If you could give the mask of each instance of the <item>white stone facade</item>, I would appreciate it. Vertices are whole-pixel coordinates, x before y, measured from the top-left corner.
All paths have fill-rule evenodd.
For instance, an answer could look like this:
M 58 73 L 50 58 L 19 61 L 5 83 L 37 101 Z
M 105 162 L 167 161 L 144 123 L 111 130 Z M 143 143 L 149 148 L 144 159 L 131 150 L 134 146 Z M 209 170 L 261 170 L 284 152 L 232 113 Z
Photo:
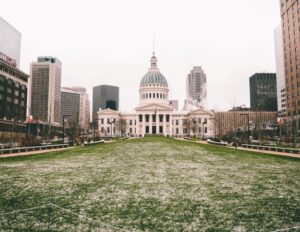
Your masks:
M 159 135 L 177 137 L 195 136 L 201 138 L 209 138 L 214 136 L 214 115 L 212 112 L 200 109 L 192 111 L 176 111 L 169 102 L 169 89 L 165 77 L 162 75 L 157 67 L 157 60 L 154 53 L 151 60 L 151 66 L 143 78 L 140 85 L 139 92 L 139 105 L 135 108 L 135 112 L 131 113 L 123 113 L 109 109 L 98 111 L 98 124 L 99 134 L 101 137 L 110 136 L 128 136 L 141 137 L 149 135 Z

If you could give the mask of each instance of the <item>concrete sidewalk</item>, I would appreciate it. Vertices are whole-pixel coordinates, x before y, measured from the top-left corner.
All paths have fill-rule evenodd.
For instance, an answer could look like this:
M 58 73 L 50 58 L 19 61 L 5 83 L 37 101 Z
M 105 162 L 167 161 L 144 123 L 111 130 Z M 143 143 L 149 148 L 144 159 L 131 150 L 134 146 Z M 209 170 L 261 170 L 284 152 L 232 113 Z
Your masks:
M 15 153 L 5 154 L 0 155 L 0 158 L 17 157 L 18 156 L 25 156 L 37 154 L 50 153 L 48 152 L 60 151 L 72 149 L 77 147 L 68 147 L 66 148 L 51 149 L 45 150 L 41 150 L 26 152 Z

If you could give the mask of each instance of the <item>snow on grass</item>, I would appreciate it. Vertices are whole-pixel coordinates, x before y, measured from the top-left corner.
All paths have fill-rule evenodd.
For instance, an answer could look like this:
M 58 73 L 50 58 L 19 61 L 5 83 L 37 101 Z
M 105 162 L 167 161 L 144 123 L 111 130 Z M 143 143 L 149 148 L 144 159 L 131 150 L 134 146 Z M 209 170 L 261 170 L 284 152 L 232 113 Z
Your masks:
M 146 138 L 84 148 L 46 155 L 40 157 L 28 157 L 11 160 L 1 160 L 0 165 L 0 213 L 50 202 L 101 222 L 131 231 L 137 230 L 160 231 L 177 231 L 222 230 L 229 231 L 272 230 L 290 227 L 300 222 L 300 193 L 300 162 L 296 160 L 212 147 L 160 138 Z M 86 231 L 92 230 L 100 226 L 89 222 L 79 223 L 80 219 L 55 210 L 51 215 L 53 228 Z M 12 217 L 6 218 L 0 216 L 0 228 L 12 221 Z M 43 220 L 33 216 L 32 221 Z M 113 231 L 113 228 L 106 228 L 102 230 Z M 28 215 L 19 216 L 25 220 Z

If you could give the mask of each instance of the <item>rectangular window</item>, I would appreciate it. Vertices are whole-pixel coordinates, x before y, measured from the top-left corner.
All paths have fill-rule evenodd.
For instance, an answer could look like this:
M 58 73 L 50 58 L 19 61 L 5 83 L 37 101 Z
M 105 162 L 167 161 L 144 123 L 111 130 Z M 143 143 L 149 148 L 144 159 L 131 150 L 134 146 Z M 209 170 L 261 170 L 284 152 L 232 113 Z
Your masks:
M 163 115 L 159 115 L 159 122 L 163 122 Z
M 143 116 L 141 115 L 139 115 L 139 122 L 142 122 L 143 118 Z

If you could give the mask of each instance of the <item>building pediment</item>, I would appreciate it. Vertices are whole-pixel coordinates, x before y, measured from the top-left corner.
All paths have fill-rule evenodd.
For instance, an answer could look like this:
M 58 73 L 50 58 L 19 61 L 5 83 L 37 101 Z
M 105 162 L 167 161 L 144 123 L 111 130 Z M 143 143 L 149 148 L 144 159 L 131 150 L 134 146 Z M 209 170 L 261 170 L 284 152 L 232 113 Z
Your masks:
M 137 111 L 156 111 L 154 110 L 159 111 L 172 111 L 174 110 L 173 107 L 171 107 L 157 103 L 151 103 L 147 104 L 144 105 L 140 106 L 139 106 L 134 109 Z
M 190 111 L 189 114 L 190 115 L 206 115 L 213 116 L 213 112 L 211 111 L 201 109 L 197 109 L 197 110 Z
M 97 112 L 99 116 L 99 114 L 103 115 L 107 114 L 108 115 L 115 114 L 113 115 L 118 115 L 121 113 L 118 111 L 114 110 L 107 108 L 109 109 L 101 110 L 100 110 Z

